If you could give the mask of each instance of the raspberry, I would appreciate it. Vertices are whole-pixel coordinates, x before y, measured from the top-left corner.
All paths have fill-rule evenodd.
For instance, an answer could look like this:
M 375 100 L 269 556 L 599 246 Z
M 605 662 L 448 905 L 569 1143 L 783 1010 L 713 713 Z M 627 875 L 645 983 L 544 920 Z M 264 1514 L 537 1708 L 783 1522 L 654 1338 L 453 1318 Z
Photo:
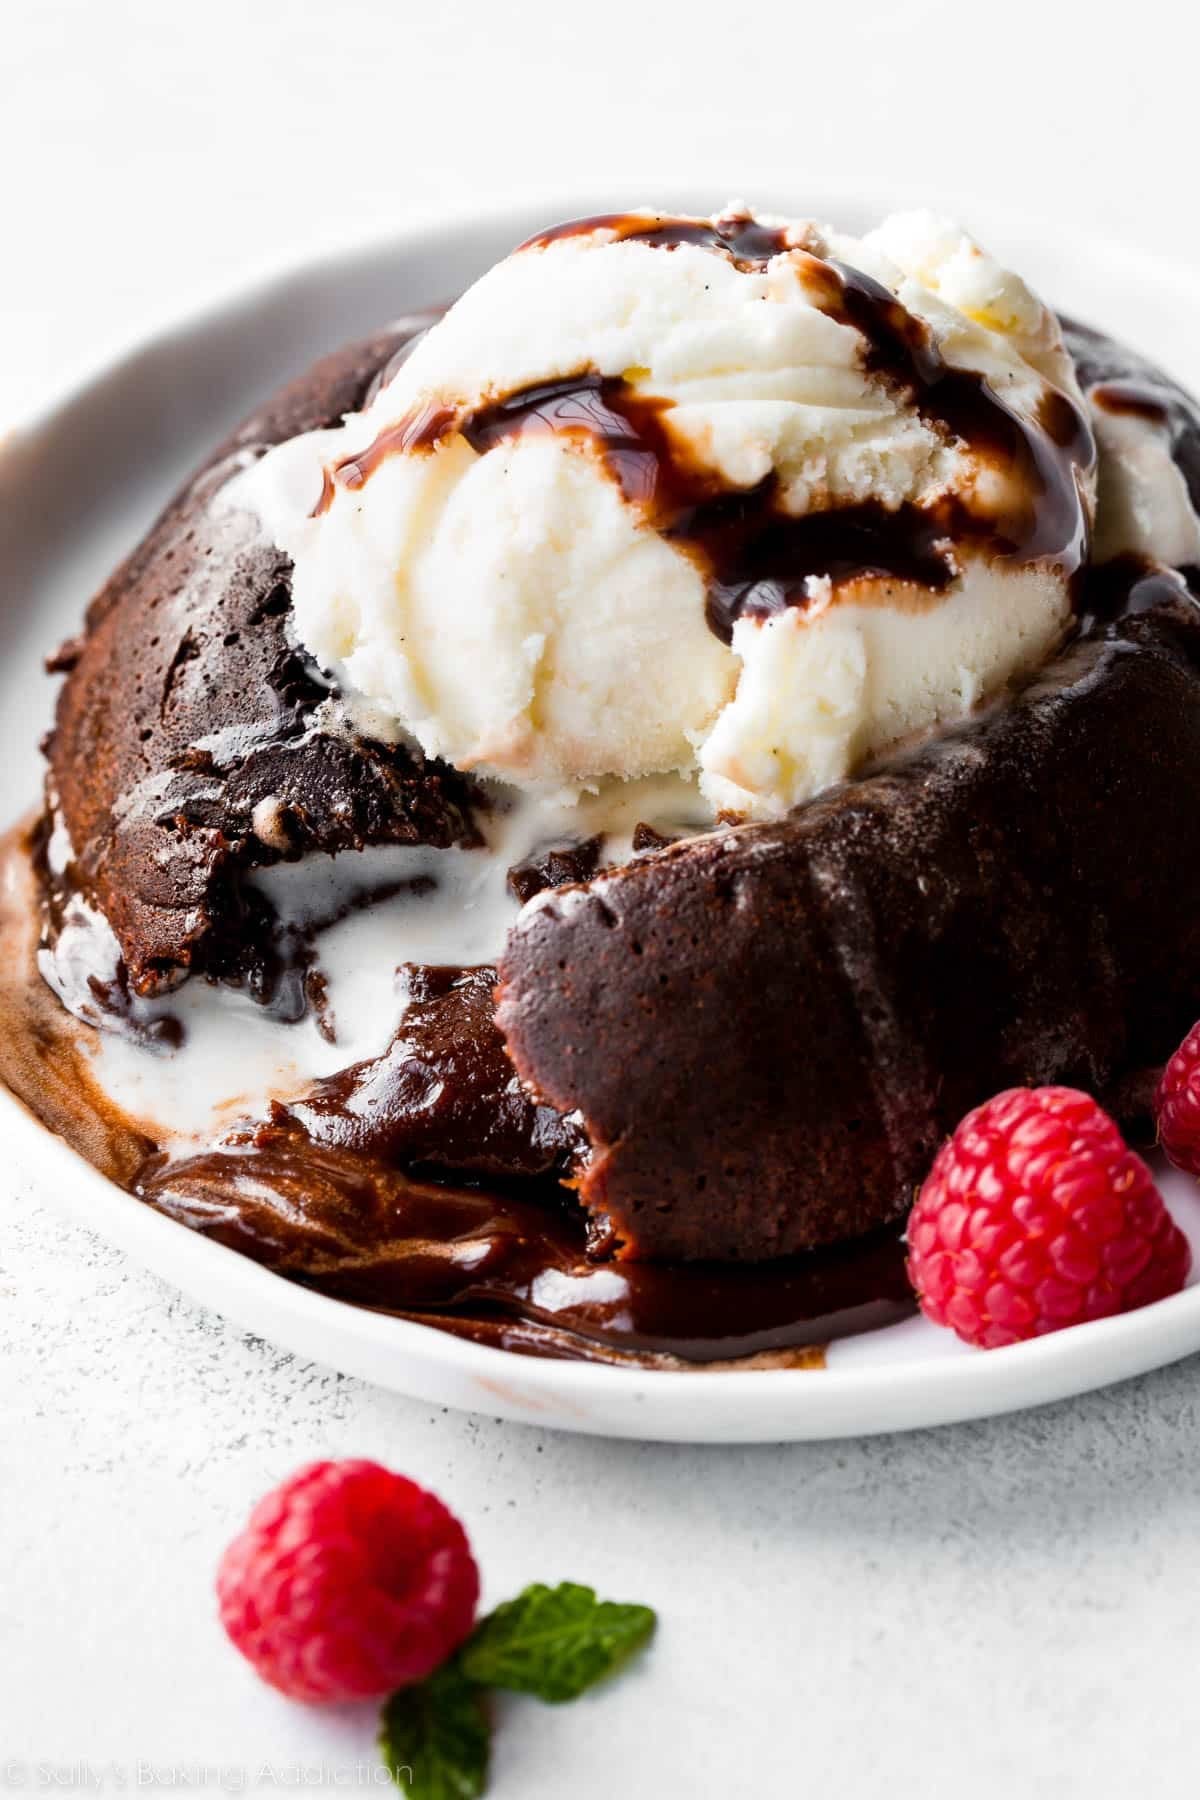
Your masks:
M 291 1697 L 309 1702 L 369 1698 L 425 1678 L 456 1649 L 472 1629 L 478 1597 L 478 1574 L 463 1527 L 434 1494 L 368 1460 L 318 1461 L 303 1468 L 257 1503 L 244 1530 L 226 1549 L 216 1578 L 221 1621 L 231 1640 L 267 1682 Z
M 926 1315 L 975 1346 L 1000 1347 L 1075 1324 L 1136 1308 L 1180 1290 L 1191 1266 L 1190 1248 L 1161 1199 L 1145 1163 L 1126 1146 L 1116 1125 L 1089 1096 L 1067 1087 L 1009 1089 L 969 1114 L 942 1148 L 913 1208 L 908 1227 L 908 1273 Z
M 1173 1164 L 1192 1175 L 1200 1176 L 1200 1021 L 1192 1029 L 1167 1064 L 1155 1094 L 1155 1110 L 1162 1149 Z

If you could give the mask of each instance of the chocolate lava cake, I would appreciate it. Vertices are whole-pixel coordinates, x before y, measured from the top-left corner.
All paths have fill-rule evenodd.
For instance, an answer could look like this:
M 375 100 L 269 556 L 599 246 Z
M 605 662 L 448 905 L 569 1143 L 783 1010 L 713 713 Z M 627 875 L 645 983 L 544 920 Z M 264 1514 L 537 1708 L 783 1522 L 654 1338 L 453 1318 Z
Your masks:
M 813 1248 L 895 1233 L 940 1141 L 969 1108 L 1010 1083 L 1072 1083 L 1098 1094 L 1131 1126 L 1144 1114 L 1147 1082 L 1200 1011 L 1200 913 L 1188 901 L 1183 873 L 1200 867 L 1200 607 L 1182 574 L 1122 559 L 1076 580 L 1077 631 L 1060 655 L 1002 703 L 768 823 L 724 823 L 675 843 L 646 826 L 624 866 L 604 867 L 597 842 L 581 842 L 512 872 L 522 909 L 497 967 L 412 967 L 405 1019 L 385 1054 L 326 1078 L 192 1160 L 149 1154 L 133 1185 L 147 1198 L 298 1278 L 378 1303 L 380 1260 L 412 1261 L 398 1222 L 420 1213 L 422 1244 L 487 1210 L 496 1257 L 561 1228 L 556 1264 L 585 1282 L 591 1265 L 641 1265 L 660 1302 L 662 1265 L 787 1265 L 789 1281 Z M 412 330 L 384 332 L 321 361 L 253 414 L 187 484 L 90 606 L 85 628 L 51 663 L 65 677 L 46 751 L 49 768 L 40 861 L 50 944 L 73 896 L 105 916 L 120 948 L 119 980 L 96 1003 L 116 1015 L 193 977 L 238 985 L 290 1018 L 321 1002 L 305 958 L 287 954 L 255 872 L 310 855 L 386 845 L 470 848 L 495 801 L 485 785 L 406 744 L 372 736 L 290 632 L 292 566 L 251 513 L 211 503 L 231 474 L 279 443 L 353 413 L 408 340 Z M 1067 328 L 1081 381 L 1156 395 L 1193 497 L 1200 503 L 1200 414 L 1166 377 L 1094 333 Z M 750 1266 L 739 1275 L 766 1343 L 777 1307 Z M 421 1293 L 435 1307 L 482 1288 L 453 1281 Z M 55 830 L 73 847 L 64 866 L 49 851 Z M 900 1303 L 894 1272 L 873 1296 Z

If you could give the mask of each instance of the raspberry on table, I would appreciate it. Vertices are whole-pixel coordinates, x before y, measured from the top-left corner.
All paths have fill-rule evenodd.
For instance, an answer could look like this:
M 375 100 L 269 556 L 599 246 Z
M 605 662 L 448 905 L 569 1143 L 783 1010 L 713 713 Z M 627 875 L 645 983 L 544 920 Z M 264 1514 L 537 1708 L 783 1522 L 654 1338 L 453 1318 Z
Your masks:
M 226 1549 L 216 1578 L 220 1617 L 227 1634 L 264 1680 L 291 1697 L 309 1702 L 370 1698 L 425 1678 L 465 1640 L 474 1622 L 479 1592 L 478 1572 L 463 1527 L 438 1498 L 411 1481 L 367 1460 L 319 1461 L 302 1468 L 258 1503 L 245 1529 Z
M 1161 1146 L 1171 1162 L 1187 1173 L 1200 1177 L 1200 1022 L 1196 1023 L 1167 1064 L 1155 1094 L 1155 1112 Z
M 910 1216 L 908 1270 L 924 1314 L 977 1347 L 1000 1347 L 1079 1323 L 1127 1311 L 1176 1292 L 1183 1286 L 1192 1263 L 1188 1242 L 1167 1210 L 1145 1163 L 1127 1147 L 1115 1122 L 1085 1093 L 1062 1087 L 1008 1089 L 968 1115 L 939 1152 Z

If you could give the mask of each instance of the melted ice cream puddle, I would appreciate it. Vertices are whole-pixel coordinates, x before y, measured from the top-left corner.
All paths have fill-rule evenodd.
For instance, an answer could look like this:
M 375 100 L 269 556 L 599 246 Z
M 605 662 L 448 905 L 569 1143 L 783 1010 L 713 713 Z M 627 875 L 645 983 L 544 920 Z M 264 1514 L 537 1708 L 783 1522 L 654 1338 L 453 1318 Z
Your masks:
M 182 1045 L 167 1049 L 103 1028 L 94 1041 L 95 1077 L 105 1093 L 167 1149 L 182 1153 L 246 1117 L 262 1116 L 272 1100 L 294 1099 L 316 1080 L 384 1052 L 407 1006 L 402 963 L 472 966 L 494 962 L 521 907 L 507 886 L 509 869 L 541 851 L 604 835 L 603 865 L 629 861 L 634 827 L 641 821 L 675 837 L 703 829 L 713 821 L 694 784 L 676 776 L 610 785 L 574 799 L 493 789 L 493 811 L 479 821 L 487 842 L 478 849 L 382 846 L 277 865 L 248 878 L 272 901 L 285 939 L 311 940 L 325 985 L 327 1037 L 311 1010 L 299 1023 L 287 1023 L 237 989 L 194 977 L 169 997 L 131 1002 L 132 1018 L 141 1027 L 172 1019 L 183 1028 Z M 88 984 L 115 980 L 120 955 L 106 920 L 75 899 L 54 951 L 40 952 L 42 974 L 72 1011 L 94 1023 L 103 1022 Z

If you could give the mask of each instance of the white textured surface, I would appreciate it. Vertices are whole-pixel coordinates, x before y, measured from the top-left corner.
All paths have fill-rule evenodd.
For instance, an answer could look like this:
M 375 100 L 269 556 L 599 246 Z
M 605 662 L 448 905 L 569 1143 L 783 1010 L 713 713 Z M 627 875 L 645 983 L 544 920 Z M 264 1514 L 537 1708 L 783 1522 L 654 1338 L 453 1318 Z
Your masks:
M 5 1567 L 0 1590 L 0 1760 L 68 1762 L 116 1765 L 136 1787 L 138 1761 L 174 1767 L 216 1762 L 251 1782 L 262 1764 L 348 1770 L 372 1745 L 371 1710 L 322 1718 L 269 1695 L 227 1649 L 211 1617 L 213 1563 L 254 1495 L 311 1455 L 373 1454 L 433 1485 L 461 1509 L 485 1569 L 486 1599 L 500 1599 L 528 1579 L 583 1578 L 661 1608 L 661 1635 L 645 1667 L 593 1699 L 556 1711 L 518 1700 L 501 1709 L 493 1792 L 503 1800 L 559 1800 L 559 1796 L 864 1796 L 1126 1796 L 1142 1785 L 1159 1800 L 1195 1794 L 1194 1693 L 1200 1654 L 1196 1493 L 1200 1487 L 1200 1410 L 1195 1361 L 1078 1402 L 982 1425 L 859 1443 L 710 1451 L 587 1440 L 432 1411 L 286 1357 L 189 1306 L 84 1233 L 12 1197 L 0 1247 L 4 1422 L 0 1445 Z
M 293 1361 L 194 1309 L 10 1187 L 0 1195 L 0 1784 L 24 1763 L 29 1789 L 49 1791 L 37 1764 L 136 1790 L 142 1761 L 182 1786 L 299 1782 L 305 1771 L 348 1780 L 372 1748 L 369 1715 L 321 1719 L 274 1699 L 243 1670 L 212 1625 L 208 1583 L 218 1551 L 263 1487 L 313 1454 L 374 1454 L 441 1489 L 472 1529 L 493 1600 L 530 1578 L 569 1576 L 661 1606 L 664 1627 L 650 1662 L 607 1694 L 556 1712 L 518 1701 L 503 1710 L 492 1791 L 501 1800 L 817 1795 L 935 1797 L 1194 1795 L 1200 1437 L 1195 1363 L 1022 1419 L 860 1444 L 700 1452 L 557 1437 L 436 1413 Z M 593 10 L 542 0 L 504 10 L 472 0 L 415 8 L 350 0 L 336 9 L 210 0 L 202 9 L 44 0 L 6 14 L 0 70 L 0 147 L 6 172 L 0 427 L 44 388 L 169 311 L 289 249 L 545 186 L 611 178 L 620 201 L 650 197 L 658 171 L 712 182 L 718 200 L 755 170 L 877 187 L 880 154 L 899 198 L 972 208 L 1071 209 L 1078 224 L 1200 256 L 1194 181 L 1195 24 L 1170 0 L 1076 9 L 1017 0 L 1000 15 L 944 0 L 732 14 L 727 4 L 611 0 Z

